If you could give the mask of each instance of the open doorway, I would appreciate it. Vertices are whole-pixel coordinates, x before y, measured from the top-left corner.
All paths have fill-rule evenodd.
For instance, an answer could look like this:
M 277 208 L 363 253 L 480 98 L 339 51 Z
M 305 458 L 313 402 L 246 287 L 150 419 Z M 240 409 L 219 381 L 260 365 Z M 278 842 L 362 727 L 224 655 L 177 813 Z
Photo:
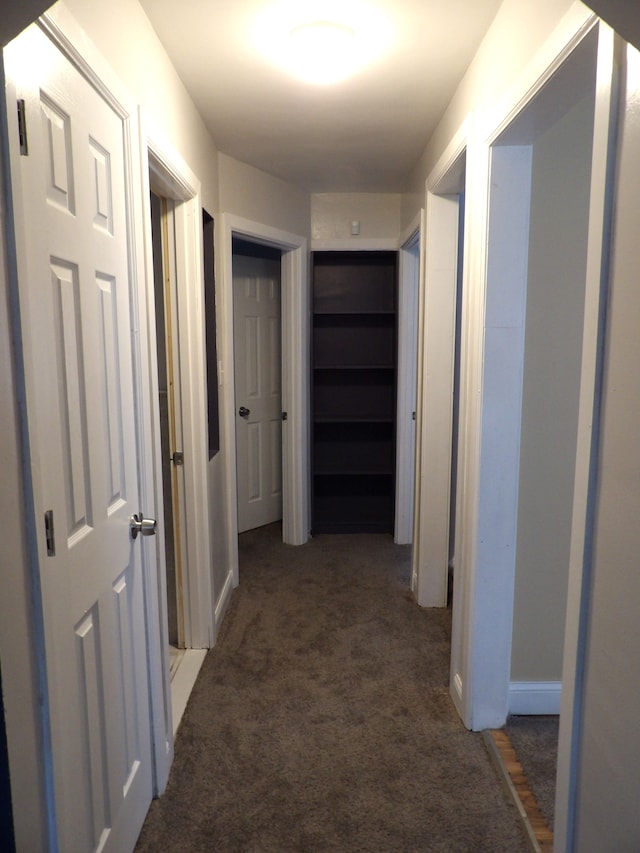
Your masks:
M 282 440 L 282 540 L 291 545 L 305 544 L 309 534 L 309 404 L 308 381 L 309 357 L 309 286 L 307 244 L 306 238 L 230 214 L 222 214 L 219 218 L 222 238 L 219 245 L 222 271 L 221 327 L 225 330 L 221 340 L 221 364 L 231 366 L 223 371 L 222 419 L 221 429 L 226 437 L 223 447 L 226 481 L 227 517 L 227 545 L 231 579 L 235 586 L 239 582 L 236 456 L 236 422 L 237 414 L 234 370 L 230 367 L 234 364 L 233 260 L 233 241 L 236 237 L 280 251 L 282 404 L 281 412 L 286 412 L 286 420 L 281 420 Z
M 452 574 L 456 562 L 455 543 L 458 466 L 458 430 L 461 323 L 461 301 L 465 247 L 466 127 L 464 125 L 427 180 L 424 232 L 425 252 L 424 286 L 420 288 L 416 470 L 417 474 L 414 544 L 412 562 L 412 587 L 420 606 L 443 607 L 451 600 Z
M 415 494 L 416 428 L 419 304 L 422 234 L 419 224 L 401 247 L 399 253 L 397 316 L 398 336 L 396 431 L 396 479 L 394 541 L 398 544 L 412 544 L 413 537 Z
M 175 238 L 173 227 L 173 207 L 170 201 L 152 191 L 150 195 L 154 296 L 156 320 L 156 349 L 158 373 L 158 402 L 160 417 L 165 557 L 168 644 L 170 673 L 173 678 L 185 649 L 182 575 L 184 554 L 181 545 L 184 532 L 181 522 L 180 489 L 183 485 L 180 476 L 183 459 L 179 402 L 180 397 L 178 341 L 175 332 L 176 304 Z
M 207 361 L 203 240 L 207 233 L 204 225 L 199 182 L 175 151 L 147 136 L 148 180 L 143 183 L 148 204 L 146 220 L 147 306 L 155 321 L 150 329 L 148 341 L 150 370 L 148 386 L 153 412 L 146 452 L 153 456 L 157 515 L 162 519 L 158 541 L 159 572 L 150 581 L 158 586 L 160 609 L 148 627 L 156 637 L 165 680 L 163 692 L 164 720 L 170 721 L 175 734 L 200 667 L 215 635 L 208 479 L 209 445 L 207 399 Z M 172 743 L 171 731 L 158 732 L 160 743 Z
M 473 225 L 465 275 L 463 313 L 460 482 L 465 484 L 458 496 L 459 587 L 454 598 L 451 693 L 465 724 L 473 730 L 501 727 L 510 711 L 548 713 L 560 707 L 559 698 L 574 696 L 576 669 L 568 664 L 577 638 L 562 638 L 581 606 L 580 591 L 572 603 L 572 580 L 582 576 L 588 532 L 588 492 L 601 311 L 601 279 L 608 237 L 608 160 L 612 150 L 611 120 L 615 73 L 612 33 L 594 22 L 567 41 L 563 51 L 522 82 L 502 120 L 477 128 L 471 159 L 467 221 Z M 571 727 L 573 711 L 565 719 Z
M 514 600 L 509 713 L 559 713 L 574 490 L 582 356 L 595 94 L 595 39 L 585 41 L 523 115 L 501 137 L 492 156 L 499 170 L 516 142 L 515 156 L 527 156 L 512 177 L 530 199 L 528 211 L 521 400 L 518 475 Z M 563 111 L 551 121 L 535 122 L 528 113 L 542 109 L 553 88 L 561 94 Z M 579 84 L 562 81 L 572 74 L 572 65 L 584 68 Z M 524 139 L 518 125 L 528 122 L 531 129 Z

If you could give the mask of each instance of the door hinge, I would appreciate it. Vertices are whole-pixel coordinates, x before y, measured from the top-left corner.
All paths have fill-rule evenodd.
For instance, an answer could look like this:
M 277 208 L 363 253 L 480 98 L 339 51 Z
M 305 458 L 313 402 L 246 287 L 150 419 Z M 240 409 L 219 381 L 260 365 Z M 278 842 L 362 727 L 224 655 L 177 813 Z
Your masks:
M 282 421 L 286 421 L 288 418 L 288 413 L 283 411 L 282 414 Z
M 184 464 L 184 453 L 177 451 L 172 454 L 171 460 L 175 466 L 180 466 Z
M 25 100 L 20 98 L 17 102 L 18 126 L 19 138 L 20 154 L 23 156 L 28 156 L 28 143 L 27 136 L 26 115 Z
M 53 510 L 49 510 L 45 512 L 45 531 L 47 551 L 47 556 L 55 556 L 55 546 L 54 523 Z

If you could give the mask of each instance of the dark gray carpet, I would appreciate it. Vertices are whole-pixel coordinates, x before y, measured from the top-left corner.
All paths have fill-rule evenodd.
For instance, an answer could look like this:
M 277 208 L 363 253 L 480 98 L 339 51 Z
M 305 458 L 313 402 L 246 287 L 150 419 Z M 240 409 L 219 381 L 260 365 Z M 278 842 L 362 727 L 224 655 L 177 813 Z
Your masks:
M 318 536 L 303 547 L 282 546 L 278 525 L 241 535 L 241 584 L 234 594 L 216 646 L 207 656 L 178 733 L 174 763 L 166 794 L 152 805 L 136 850 L 142 851 L 220 851 L 383 853 L 390 851 L 450 851 L 457 853 L 517 853 L 528 850 L 515 808 L 507 798 L 479 735 L 466 732 L 455 712 L 447 689 L 450 641 L 450 612 L 419 609 L 408 590 L 410 549 L 394 545 L 390 537 L 370 535 Z
M 546 819 L 550 829 L 554 827 L 554 818 L 559 720 L 559 716 L 513 716 L 508 719 L 505 728 L 530 787 L 542 813 Z

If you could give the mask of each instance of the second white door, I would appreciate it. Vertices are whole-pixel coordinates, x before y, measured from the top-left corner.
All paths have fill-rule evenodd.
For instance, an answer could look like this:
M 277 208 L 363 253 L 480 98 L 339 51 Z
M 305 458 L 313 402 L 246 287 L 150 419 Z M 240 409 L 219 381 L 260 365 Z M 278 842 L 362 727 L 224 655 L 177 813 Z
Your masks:
M 237 485 L 238 491 L 238 533 L 282 519 L 282 424 L 280 261 L 234 254 L 233 263 L 234 318 L 234 347 L 236 402 Z

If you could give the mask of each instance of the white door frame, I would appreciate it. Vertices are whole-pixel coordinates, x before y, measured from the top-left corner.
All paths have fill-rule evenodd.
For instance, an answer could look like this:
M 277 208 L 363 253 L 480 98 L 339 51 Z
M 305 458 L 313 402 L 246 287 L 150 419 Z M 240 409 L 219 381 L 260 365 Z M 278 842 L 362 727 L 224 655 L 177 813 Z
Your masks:
M 411 415 L 416 412 L 418 327 L 417 307 L 421 288 L 422 271 L 423 210 L 421 210 L 400 240 L 398 259 L 397 379 L 395 504 L 394 541 L 399 544 L 411 544 L 413 537 L 416 437 L 416 420 Z
M 415 427 L 403 420 L 403 413 L 409 410 L 419 393 L 420 355 L 416 358 L 416 349 L 419 345 L 419 325 L 416 331 L 415 317 L 411 315 L 414 291 L 417 286 L 420 301 L 424 286 L 423 244 L 425 231 L 424 211 L 422 208 L 398 239 L 374 238 L 351 240 L 337 239 L 312 241 L 312 251 L 351 251 L 355 252 L 372 251 L 390 251 L 398 253 L 398 290 L 397 345 L 398 365 L 397 369 L 396 440 L 394 541 L 398 544 L 409 544 L 415 541 L 415 481 L 417 445 L 417 414 Z M 416 586 L 412 578 L 412 590 Z M 417 246 L 417 258 L 414 250 Z
M 467 163 L 469 250 L 464 272 L 460 433 L 461 456 L 459 474 L 457 556 L 458 607 L 455 594 L 452 651 L 452 695 L 465 724 L 473 730 L 503 726 L 507 713 L 510 675 L 519 448 L 522 359 L 511 358 L 523 344 L 523 288 L 516 285 L 526 279 L 522 253 L 501 252 L 500 270 L 489 253 L 489 201 L 502 226 L 503 242 L 508 229 L 520 231 L 525 257 L 528 240 L 528 211 L 512 188 L 527 171 L 528 147 L 508 146 L 493 163 L 505 179 L 491 173 L 499 189 L 490 193 L 491 147 L 526 105 L 530 104 L 580 42 L 598 25 L 600 39 L 590 218 L 589 252 L 587 268 L 585 325 L 571 554 L 566 650 L 563 677 L 563 707 L 569 715 L 564 724 L 572 726 L 578 636 L 576 608 L 583 606 L 582 585 L 585 543 L 588 531 L 587 505 L 589 474 L 593 462 L 591 440 L 599 339 L 596 330 L 600 307 L 601 267 L 605 228 L 606 177 L 610 154 L 609 124 L 612 98 L 613 33 L 583 6 L 575 4 L 505 101 L 471 128 Z M 559 795 L 565 815 L 571 769 L 559 783 Z M 505 345 L 511 356 L 505 360 Z M 510 169 L 516 181 L 509 181 Z M 508 262 L 511 274 L 504 271 Z
M 250 414 L 245 418 L 236 418 L 236 461 L 239 532 L 282 520 L 282 386 L 281 379 L 282 355 L 281 332 L 281 256 L 266 258 L 251 256 L 250 252 L 241 251 L 233 254 L 234 344 L 234 381 L 237 394 L 235 407 L 251 406 Z M 251 452 L 251 428 L 256 426 L 257 436 L 258 452 Z M 255 347 L 256 363 L 248 356 L 250 339 Z M 260 481 L 259 493 L 250 495 L 256 480 Z M 277 436 L 274 450 L 272 430 L 274 419 Z M 247 285 L 249 280 L 255 289 L 250 297 Z M 249 318 L 258 320 L 255 326 L 247 322 Z M 252 462 L 260 470 L 251 473 Z M 269 326 L 277 319 L 275 330 Z M 259 248 L 259 244 L 245 244 Z
M 464 170 L 469 120 L 458 131 L 427 179 L 424 234 L 424 282 L 420 289 L 417 422 L 416 433 L 416 468 L 414 545 L 412 559 L 412 588 L 419 604 L 424 607 L 443 607 L 447 604 L 453 416 L 453 397 L 455 364 L 457 283 L 458 279 L 459 193 L 464 187 Z
M 294 545 L 304 544 L 308 538 L 310 526 L 309 467 L 310 463 L 309 351 L 309 284 L 307 238 L 224 212 L 215 223 L 221 268 L 221 313 L 223 330 L 221 352 L 221 418 L 222 446 L 225 462 L 228 551 L 234 586 L 238 584 L 238 540 L 235 420 L 235 382 L 234 371 L 232 241 L 234 235 L 282 249 L 281 272 L 282 332 L 282 405 L 288 416 L 283 425 L 283 542 Z
M 150 318 L 149 327 L 150 394 L 153 400 L 153 421 L 155 480 L 158 506 L 162 506 L 162 480 L 160 450 L 160 432 L 154 300 L 153 267 L 149 201 L 150 173 L 155 189 L 174 202 L 173 214 L 176 241 L 177 317 L 172 318 L 177 331 L 180 360 L 179 376 L 184 462 L 184 493 L 181 497 L 181 514 L 185 524 L 183 533 L 186 563 L 183 567 L 184 636 L 186 649 L 203 649 L 211 647 L 215 633 L 211 565 L 208 472 L 207 398 L 204 302 L 204 278 L 202 240 L 202 212 L 199 180 L 161 133 L 151 125 L 148 118 L 141 112 L 141 157 L 143 169 L 142 183 L 145 208 L 145 245 L 147 310 Z M 162 571 L 160 582 L 166 602 L 165 578 Z M 163 632 L 163 654 L 166 653 L 166 632 Z

